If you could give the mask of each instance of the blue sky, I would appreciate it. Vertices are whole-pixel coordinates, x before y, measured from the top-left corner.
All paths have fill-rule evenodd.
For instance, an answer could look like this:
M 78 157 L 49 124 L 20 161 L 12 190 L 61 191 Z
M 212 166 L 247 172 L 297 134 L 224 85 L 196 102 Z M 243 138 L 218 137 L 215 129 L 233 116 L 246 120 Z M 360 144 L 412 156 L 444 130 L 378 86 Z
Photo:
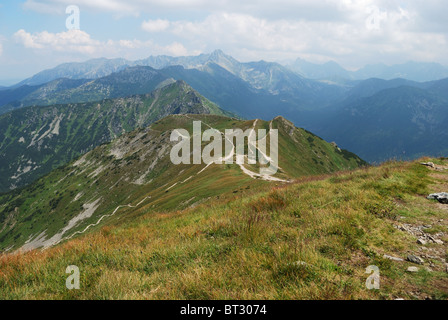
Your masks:
M 299 57 L 314 62 L 323 63 L 332 59 L 349 69 L 355 69 L 371 63 L 397 64 L 412 60 L 436 62 L 448 65 L 448 23 L 445 0 L 279 0 L 275 1 L 255 0 L 238 1 L 234 0 L 97 0 L 22 0 L 22 1 L 0 1 L 0 85 L 11 84 L 45 69 L 66 62 L 82 61 L 100 57 L 115 58 L 119 57 L 134 60 L 161 54 L 174 55 L 194 55 L 220 49 L 242 61 L 266 60 L 282 62 L 294 60 Z M 80 30 L 67 30 L 65 9 L 70 5 L 77 5 L 80 10 Z

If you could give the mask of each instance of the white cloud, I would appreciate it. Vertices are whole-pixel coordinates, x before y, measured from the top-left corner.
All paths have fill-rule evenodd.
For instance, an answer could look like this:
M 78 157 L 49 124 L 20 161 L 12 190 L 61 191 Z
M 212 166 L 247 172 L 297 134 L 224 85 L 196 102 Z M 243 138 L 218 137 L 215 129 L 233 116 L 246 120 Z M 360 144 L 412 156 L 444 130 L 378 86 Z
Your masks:
M 202 51 L 208 52 L 218 48 L 228 52 L 241 60 L 276 60 L 302 58 L 314 61 L 335 60 L 351 68 L 374 62 L 395 63 L 407 60 L 433 60 L 448 64 L 448 43 L 448 20 L 445 16 L 446 0 L 320 0 L 248 0 L 244 1 L 234 0 L 211 1 L 207 0 L 68 0 L 26 0 L 24 7 L 39 12 L 64 14 L 65 7 L 72 4 L 80 6 L 81 12 L 92 11 L 122 16 L 129 15 L 142 16 L 140 28 L 148 33 L 153 41 L 131 40 L 121 40 L 110 43 L 97 42 L 78 33 L 76 40 L 85 39 L 85 45 L 73 50 L 103 52 L 102 46 L 116 52 L 120 50 L 139 50 L 148 49 L 148 55 L 157 52 L 173 53 Z M 22 33 L 17 35 L 23 44 L 31 48 L 45 47 L 50 45 L 42 42 L 45 37 L 39 34 Z M 53 42 L 63 42 L 61 34 L 55 34 Z
M 152 20 L 144 21 L 142 24 L 142 29 L 148 32 L 160 32 L 165 30 L 169 28 L 170 26 L 170 22 L 167 20 L 158 19 L 156 20 Z
M 300 15 L 304 13 L 316 19 L 323 18 L 327 19 L 338 14 L 335 10 L 343 12 L 347 7 L 357 8 L 366 6 L 377 3 L 387 4 L 391 0 L 325 0 L 321 1 L 309 0 L 248 0 L 244 1 L 236 0 L 212 1 L 206 0 L 102 0 L 97 1 L 85 0 L 26 0 L 23 6 L 27 9 L 44 13 L 45 12 L 50 13 L 55 11 L 59 7 L 71 5 L 77 5 L 87 10 L 97 10 L 121 13 L 128 13 L 136 15 L 140 13 L 152 13 L 163 10 L 179 10 L 180 12 L 191 11 L 216 12 L 225 11 L 230 12 L 263 15 L 270 16 L 279 14 L 283 16 L 290 14 Z
M 167 54 L 174 56 L 184 56 L 188 54 L 189 53 L 187 49 L 181 44 L 176 42 L 173 43 L 167 46 L 160 48 L 164 51 L 168 53 Z
M 22 44 L 25 48 L 44 51 L 76 54 L 77 53 L 86 55 L 91 58 L 96 57 L 119 57 L 124 56 L 133 57 L 129 53 L 133 51 L 147 52 L 144 58 L 150 54 L 156 55 L 167 54 L 165 55 L 180 56 L 198 52 L 190 52 L 180 43 L 175 41 L 165 45 L 159 45 L 150 40 L 142 41 L 137 39 L 129 40 L 116 40 L 101 41 L 93 39 L 88 33 L 80 30 L 71 30 L 59 33 L 52 33 L 45 31 L 32 34 L 22 29 L 13 34 L 16 42 Z
M 16 41 L 22 44 L 27 48 L 38 49 L 49 49 L 62 52 L 77 52 L 89 54 L 95 53 L 96 49 L 102 45 L 101 42 L 92 39 L 88 33 L 80 30 L 71 30 L 59 33 L 52 33 L 45 31 L 33 34 L 29 33 L 22 29 L 13 34 Z
M 201 48 L 206 51 L 221 48 L 243 60 L 261 59 L 274 60 L 280 58 L 293 59 L 299 56 L 315 61 L 337 60 L 349 67 L 357 67 L 384 58 L 384 62 L 396 63 L 405 60 L 445 60 L 448 47 L 445 35 L 438 33 L 427 33 L 414 30 L 417 12 L 400 7 L 380 7 L 372 6 L 373 1 L 367 0 L 363 2 L 346 0 L 341 2 L 340 7 L 350 11 L 344 21 L 337 20 L 324 22 L 318 20 L 288 19 L 267 19 L 239 13 L 213 13 L 198 21 L 183 20 L 159 23 L 151 21 L 153 29 L 141 27 L 147 31 L 161 31 L 169 37 L 174 37 L 188 44 L 188 49 Z M 372 21 L 375 27 L 368 27 Z M 388 59 L 396 61 L 385 61 Z
M 71 5 L 77 5 L 83 10 L 91 10 L 105 12 L 113 12 L 119 15 L 132 15 L 137 16 L 143 13 L 153 13 L 157 10 L 175 9 L 184 10 L 201 10 L 204 8 L 225 8 L 224 3 L 205 0 L 191 0 L 187 1 L 183 0 L 100 0 L 96 1 L 86 0 L 28 0 L 22 5 L 26 9 L 42 13 L 61 13 L 66 6 Z M 233 1 L 235 5 L 237 1 Z
M 3 47 L 1 43 L 0 44 L 0 57 L 2 55 L 3 51 Z
M 114 12 L 120 15 L 138 15 L 139 12 L 136 6 L 131 3 L 129 5 L 127 1 L 113 0 L 102 0 L 98 1 L 84 0 L 26 0 L 22 7 L 27 10 L 31 10 L 36 12 L 50 14 L 60 14 L 65 12 L 65 8 L 70 5 L 75 5 L 79 6 L 84 10 L 89 10 Z
M 173 42 L 167 45 L 159 45 L 150 40 L 144 41 L 135 39 L 133 40 L 123 40 L 115 41 L 109 40 L 103 47 L 105 50 L 114 51 L 114 52 L 128 50 L 128 49 L 133 50 L 141 49 L 146 50 L 148 54 L 157 55 L 161 55 L 182 56 L 190 54 L 197 54 L 197 52 L 189 52 L 182 44 L 177 42 Z

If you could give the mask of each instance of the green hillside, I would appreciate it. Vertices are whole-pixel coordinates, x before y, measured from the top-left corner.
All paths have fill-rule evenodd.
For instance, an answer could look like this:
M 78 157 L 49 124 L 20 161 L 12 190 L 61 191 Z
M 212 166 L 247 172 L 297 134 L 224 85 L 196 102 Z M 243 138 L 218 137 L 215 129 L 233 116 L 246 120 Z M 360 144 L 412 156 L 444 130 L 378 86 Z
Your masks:
M 88 228 L 95 229 L 98 222 L 103 225 L 124 217 L 133 209 L 128 206 L 144 206 L 151 210 L 171 211 L 195 206 L 208 199 L 230 196 L 272 183 L 284 183 L 293 178 L 315 174 L 325 174 L 337 171 L 353 169 L 366 164 L 361 159 L 328 143 L 308 132 L 293 126 L 291 122 L 279 117 L 269 122 L 258 120 L 249 121 L 213 115 L 201 115 L 190 114 L 167 116 L 149 127 L 128 133 L 108 144 L 104 144 L 67 165 L 59 168 L 25 188 L 0 196 L 0 249 L 31 249 L 43 246 L 47 247 Z M 214 164 L 209 166 L 188 164 L 173 165 L 170 159 L 170 151 L 175 142 L 170 142 L 171 130 L 184 128 L 192 132 L 192 124 L 195 119 L 203 122 L 202 130 L 212 127 L 222 132 L 226 129 L 279 129 L 279 169 L 274 177 L 265 177 L 259 174 L 260 165 Z
M 340 174 L 308 177 L 284 186 L 269 184 L 250 190 L 234 184 L 230 188 L 238 192 L 219 199 L 214 198 L 196 206 L 172 211 L 154 207 L 150 199 L 142 201 L 136 208 L 122 208 L 115 220 L 93 232 L 44 251 L 4 255 L 0 257 L 0 299 L 365 299 L 447 299 L 448 275 L 445 271 L 445 262 L 448 257 L 446 206 L 426 198 L 427 193 L 446 190 L 448 161 L 432 159 L 441 171 L 433 171 L 417 163 L 393 162 Z M 67 290 L 65 286 L 67 265 L 77 265 L 80 271 L 80 290 Z M 366 288 L 366 268 L 373 265 L 380 269 L 380 289 L 371 291 Z M 410 254 L 423 258 L 423 266 L 405 260 Z M 416 229 L 419 236 L 434 240 L 418 245 Z M 84 157 L 84 164 L 94 160 L 95 151 Z M 227 177 L 238 174 L 232 169 L 228 169 Z M 64 190 L 66 182 L 60 181 L 58 190 Z M 407 272 L 408 267 L 417 267 L 417 272 Z M 130 198 L 123 203 L 138 204 Z M 122 197 L 135 194 L 129 190 Z M 142 192 L 140 198 L 153 194 Z M 25 209 L 22 205 L 18 211 L 21 215 Z M 66 206 L 64 198 L 58 205 Z
M 171 114 L 187 113 L 229 115 L 214 104 L 201 96 L 183 81 L 178 82 L 165 86 L 149 94 L 86 103 L 57 105 L 45 107 L 31 107 L 14 111 L 0 116 L 0 193 L 26 185 L 57 167 L 67 163 L 73 159 L 101 144 L 106 143 L 126 132 L 145 127 L 157 120 Z

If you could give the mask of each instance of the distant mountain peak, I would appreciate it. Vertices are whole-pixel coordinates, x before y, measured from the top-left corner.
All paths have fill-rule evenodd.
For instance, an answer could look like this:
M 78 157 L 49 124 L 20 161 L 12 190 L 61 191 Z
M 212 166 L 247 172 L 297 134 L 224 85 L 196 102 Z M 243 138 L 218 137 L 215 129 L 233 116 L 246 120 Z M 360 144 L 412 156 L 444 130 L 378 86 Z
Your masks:
M 214 51 L 208 55 L 208 61 L 214 62 L 231 72 L 235 69 L 236 65 L 240 64 L 240 62 L 239 62 L 231 56 L 224 53 L 222 50 L 219 49 Z
M 210 55 L 211 56 L 227 56 L 221 49 L 217 49 L 213 51 Z

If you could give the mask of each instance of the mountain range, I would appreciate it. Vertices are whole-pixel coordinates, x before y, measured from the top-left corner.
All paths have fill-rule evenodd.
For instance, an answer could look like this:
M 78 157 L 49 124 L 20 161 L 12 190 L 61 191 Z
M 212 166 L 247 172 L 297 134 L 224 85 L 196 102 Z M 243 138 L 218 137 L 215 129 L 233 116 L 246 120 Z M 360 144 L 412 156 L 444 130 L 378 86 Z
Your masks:
M 309 79 L 279 64 L 264 61 L 243 63 L 217 49 L 210 54 L 188 57 L 153 56 L 143 60 L 131 62 L 121 59 L 110 60 L 102 59 L 91 60 L 85 63 L 65 64 L 51 70 L 44 71 L 14 87 L 0 91 L 0 114 L 31 105 L 47 106 L 56 104 L 83 103 L 146 93 L 178 80 L 183 80 L 201 95 L 217 104 L 220 108 L 243 118 L 268 120 L 281 115 L 308 130 L 360 155 L 367 161 L 382 161 L 392 158 L 414 159 L 424 154 L 436 156 L 444 152 L 436 141 L 444 141 L 445 131 L 422 123 L 420 113 L 424 112 L 426 117 L 444 119 L 446 115 L 448 94 L 446 79 L 421 82 L 400 78 L 389 80 L 374 78 L 363 80 L 349 80 L 338 77 L 331 80 L 317 80 Z M 389 121 L 376 122 L 364 127 L 356 124 L 358 120 L 365 124 L 369 121 L 352 117 L 349 113 L 362 113 L 368 118 L 381 114 L 383 106 L 388 105 L 390 109 L 399 102 L 403 86 L 408 88 L 409 98 L 406 102 L 411 106 L 407 109 L 399 108 L 389 114 Z M 443 67 L 431 64 L 408 63 L 396 66 L 392 70 L 421 70 L 430 79 L 443 75 Z M 337 73 L 342 70 L 336 63 L 328 63 L 321 68 Z M 312 64 L 304 64 L 308 77 L 323 78 L 314 72 Z M 399 132 L 405 132 L 413 137 L 411 149 L 404 141 Z M 433 101 L 433 107 L 424 107 L 426 101 Z M 372 144 L 369 139 L 372 134 L 378 141 Z M 434 75 L 431 68 L 440 70 L 439 76 Z M 385 68 L 369 68 L 373 70 L 384 72 Z M 381 148 L 382 144 L 391 146 L 388 150 Z M 399 75 L 393 72 L 386 71 L 391 75 Z M 351 79 L 347 74 L 342 76 Z
M 109 59 L 101 58 L 79 63 L 68 63 L 62 64 L 52 69 L 45 70 L 33 76 L 18 83 L 13 87 L 19 87 L 23 85 L 40 85 L 60 78 L 79 79 L 97 79 L 111 74 L 132 66 L 149 66 L 159 70 L 169 66 L 182 66 L 187 69 L 198 69 L 210 62 L 214 62 L 230 72 L 243 78 L 250 80 L 254 76 L 246 77 L 252 72 L 251 67 L 254 63 L 241 63 L 221 50 L 216 50 L 209 54 L 201 54 L 197 56 L 172 57 L 164 55 L 160 56 L 151 56 L 145 59 L 133 61 L 120 58 L 116 59 Z M 409 62 L 389 66 L 384 64 L 372 64 L 355 71 L 349 71 L 333 61 L 320 64 L 312 63 L 299 58 L 293 62 L 285 64 L 286 68 L 306 78 L 321 80 L 343 79 L 348 80 L 365 80 L 371 78 L 379 78 L 387 80 L 402 78 L 419 82 L 438 80 L 448 77 L 448 67 L 436 63 L 414 62 Z
M 437 82 L 434 86 L 424 89 L 407 86 L 402 86 L 384 89 L 369 96 L 352 97 L 340 105 L 338 109 L 333 110 L 327 120 L 323 121 L 321 129 L 317 131 L 325 138 L 330 138 L 343 143 L 344 148 L 355 150 L 362 157 L 370 161 L 379 163 L 387 159 L 415 159 L 429 154 L 440 157 L 448 155 L 448 129 L 446 125 L 448 118 L 448 100 L 440 95 L 434 94 L 441 83 Z
M 151 64 L 162 69 L 155 69 L 150 66 L 125 66 L 118 72 L 88 81 L 88 79 L 78 79 L 80 72 L 73 72 L 71 68 L 63 65 L 54 72 L 44 70 L 44 74 L 50 73 L 53 75 L 44 77 L 50 81 L 43 84 L 36 84 L 34 77 L 25 81 L 19 86 L 0 92 L 0 112 L 5 112 L 25 106 L 34 105 L 48 105 L 56 103 L 66 103 L 85 102 L 126 95 L 146 93 L 155 89 L 162 81 L 184 80 L 207 98 L 217 103 L 223 108 L 247 117 L 257 116 L 271 118 L 277 114 L 272 108 L 272 104 L 285 111 L 285 116 L 293 115 L 297 111 L 309 110 L 313 108 L 322 108 L 341 95 L 344 88 L 306 79 L 275 63 L 262 62 L 250 63 L 240 63 L 218 50 L 209 56 L 201 55 L 189 63 L 179 58 L 172 58 L 169 63 L 155 63 L 151 60 L 141 62 L 147 65 Z M 52 79 L 62 74 L 65 69 L 65 78 Z M 84 72 L 82 76 L 88 76 L 93 74 Z M 43 77 L 37 74 L 37 80 Z M 190 68 L 195 64 L 197 68 Z M 81 70 L 86 71 L 85 66 Z
M 420 82 L 424 82 L 443 79 L 448 77 L 448 67 L 442 65 L 437 63 L 413 62 L 409 62 L 389 66 L 384 64 L 375 64 L 367 65 L 360 69 L 355 71 L 350 71 L 344 68 L 334 61 L 330 61 L 323 64 L 319 64 L 311 63 L 299 58 L 295 61 L 287 65 L 288 68 L 307 78 L 323 80 L 332 80 L 338 82 L 350 80 L 365 80 L 371 78 L 380 78 L 386 80 L 390 80 L 400 78 Z

